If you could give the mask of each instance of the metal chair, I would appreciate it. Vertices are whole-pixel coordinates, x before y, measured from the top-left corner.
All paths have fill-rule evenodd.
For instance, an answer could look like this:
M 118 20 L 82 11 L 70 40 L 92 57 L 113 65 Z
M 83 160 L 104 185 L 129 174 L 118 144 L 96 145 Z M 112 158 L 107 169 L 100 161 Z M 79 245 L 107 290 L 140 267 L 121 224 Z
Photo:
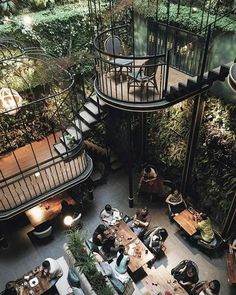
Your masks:
M 154 86 L 150 86 L 157 90 L 157 94 L 159 92 L 156 80 L 156 74 L 158 66 L 156 59 L 151 58 L 153 59 L 149 59 L 137 70 L 132 71 L 134 72 L 128 73 L 128 92 L 131 86 L 132 87 L 137 87 L 137 86 L 141 88 L 141 94 L 146 84 L 148 90 L 149 85 L 150 83 Z
M 43 230 L 36 229 L 33 231 L 33 235 L 39 239 L 43 239 L 51 237 L 53 229 L 51 225 L 49 227 Z
M 119 75 L 122 75 L 122 68 L 126 66 L 126 67 L 132 64 L 133 63 L 133 59 L 117 58 L 113 58 L 112 55 L 116 55 L 117 56 L 122 54 L 123 53 L 123 49 L 121 40 L 119 37 L 115 36 L 109 36 L 104 42 L 104 51 L 111 55 L 109 58 L 109 64 L 116 69 L 116 68 L 120 68 L 118 72 L 119 72 Z

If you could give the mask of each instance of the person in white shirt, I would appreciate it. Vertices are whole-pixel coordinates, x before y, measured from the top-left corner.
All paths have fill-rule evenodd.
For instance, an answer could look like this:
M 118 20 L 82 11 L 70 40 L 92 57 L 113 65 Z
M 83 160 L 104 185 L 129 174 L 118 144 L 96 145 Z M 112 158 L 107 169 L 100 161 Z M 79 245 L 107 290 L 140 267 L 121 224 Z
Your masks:
M 51 286 L 55 284 L 58 279 L 63 275 L 63 271 L 60 265 L 55 259 L 51 258 L 48 258 L 44 260 L 42 264 L 42 273 L 43 271 L 44 275 L 48 275 L 50 279 L 50 284 Z
M 107 204 L 100 214 L 101 219 L 105 225 L 112 225 L 117 221 L 121 219 L 121 215 L 118 209 L 110 207 L 112 206 L 108 204 Z
M 204 281 L 197 283 L 195 287 L 191 290 L 190 294 L 193 295 L 219 295 L 220 289 L 220 282 L 217 280 L 213 280 L 211 281 Z

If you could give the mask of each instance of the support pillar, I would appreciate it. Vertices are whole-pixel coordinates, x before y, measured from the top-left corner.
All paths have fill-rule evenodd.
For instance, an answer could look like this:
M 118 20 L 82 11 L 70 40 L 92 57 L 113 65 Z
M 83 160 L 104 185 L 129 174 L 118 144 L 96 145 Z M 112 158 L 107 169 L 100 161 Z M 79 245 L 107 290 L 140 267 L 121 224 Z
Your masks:
M 143 163 L 145 162 L 146 152 L 146 130 L 147 118 L 147 114 L 145 113 L 141 113 L 140 116 L 140 147 L 140 157 L 141 163 Z
M 222 237 L 225 239 L 229 238 L 231 233 L 236 230 L 236 193 L 235 193 L 230 207 L 228 213 L 228 214 L 225 220 L 224 227 L 223 225 Z
M 188 192 L 190 182 L 192 174 L 193 165 L 194 161 L 195 153 L 197 147 L 201 124 L 205 105 L 204 94 L 199 94 L 198 96 L 194 98 L 194 103 L 192 117 L 188 142 L 185 161 L 183 171 L 181 185 L 181 191 L 183 195 L 186 195 Z
M 129 198 L 128 196 L 129 204 L 129 208 L 133 208 L 134 199 L 133 196 L 133 156 L 132 139 L 132 133 L 131 118 L 131 114 L 129 111 L 128 116 L 128 128 L 129 152 L 129 161 L 128 165 L 129 177 Z

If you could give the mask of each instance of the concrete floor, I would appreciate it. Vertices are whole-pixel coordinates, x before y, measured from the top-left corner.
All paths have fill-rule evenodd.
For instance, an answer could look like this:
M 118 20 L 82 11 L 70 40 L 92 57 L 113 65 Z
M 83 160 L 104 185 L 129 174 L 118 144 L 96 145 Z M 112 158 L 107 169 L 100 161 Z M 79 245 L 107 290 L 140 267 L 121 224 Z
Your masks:
M 169 271 L 183 259 L 190 259 L 196 262 L 199 267 L 200 276 L 200 280 L 205 280 L 218 279 L 221 283 L 221 295 L 231 295 L 236 294 L 236 287 L 230 287 L 227 281 L 227 275 L 225 255 L 211 259 L 197 249 L 191 247 L 187 241 L 183 239 L 178 228 L 175 224 L 171 224 L 167 216 L 167 209 L 165 205 L 158 202 L 149 203 L 152 217 L 151 226 L 160 225 L 166 228 L 169 234 L 166 243 L 166 256 L 155 263 L 154 268 L 160 265 L 164 265 Z M 50 257 L 57 258 L 63 255 L 62 246 L 66 240 L 64 233 L 61 227 L 57 228 L 54 233 L 55 237 L 53 241 L 46 245 L 34 246 L 26 234 L 32 229 L 31 225 L 26 225 L 16 230 L 12 231 L 9 236 L 9 248 L 5 250 L 0 250 L 0 290 L 3 290 L 6 282 L 20 277 L 35 266 L 40 265 L 45 258 Z M 84 227 L 90 236 L 99 222 L 99 213 L 107 202 L 118 208 L 129 215 L 134 215 L 136 208 L 144 204 L 145 200 L 135 200 L 135 208 L 132 209 L 128 208 L 128 178 L 124 171 L 121 170 L 117 172 L 109 175 L 107 184 L 97 187 L 94 193 L 95 197 L 93 202 L 87 204 L 83 216 Z

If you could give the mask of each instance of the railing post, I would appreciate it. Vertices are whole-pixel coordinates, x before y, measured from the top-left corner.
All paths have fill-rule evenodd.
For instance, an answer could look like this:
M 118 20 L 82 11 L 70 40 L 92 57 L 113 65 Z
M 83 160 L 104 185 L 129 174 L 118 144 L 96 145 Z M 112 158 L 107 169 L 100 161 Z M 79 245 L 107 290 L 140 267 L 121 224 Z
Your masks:
M 202 120 L 204 112 L 205 102 L 205 100 L 203 96 L 205 94 L 199 94 L 198 96 L 194 98 L 194 103 L 191 122 L 190 130 L 187 147 L 186 156 L 183 169 L 181 185 L 181 192 L 185 195 L 188 193 L 190 181 L 191 179 L 194 161 L 200 130 Z
M 203 78 L 203 77 L 205 70 L 208 54 L 209 45 L 210 41 L 211 33 L 211 26 L 210 24 L 207 32 L 207 35 L 205 45 L 203 57 L 202 64 L 201 63 L 200 79 L 201 81 Z
M 166 65 L 167 69 L 166 67 L 165 83 L 165 88 L 163 92 L 163 96 L 165 97 L 167 93 L 168 84 L 169 74 L 170 57 L 170 51 L 172 50 L 168 50 L 167 55 Z
M 133 196 L 133 159 L 132 138 L 132 133 L 131 118 L 131 114 L 129 111 L 128 116 L 128 125 L 129 143 L 129 161 L 128 165 L 129 165 L 128 169 L 129 173 L 129 198 L 128 196 L 129 204 L 129 208 L 133 208 L 134 199 Z

